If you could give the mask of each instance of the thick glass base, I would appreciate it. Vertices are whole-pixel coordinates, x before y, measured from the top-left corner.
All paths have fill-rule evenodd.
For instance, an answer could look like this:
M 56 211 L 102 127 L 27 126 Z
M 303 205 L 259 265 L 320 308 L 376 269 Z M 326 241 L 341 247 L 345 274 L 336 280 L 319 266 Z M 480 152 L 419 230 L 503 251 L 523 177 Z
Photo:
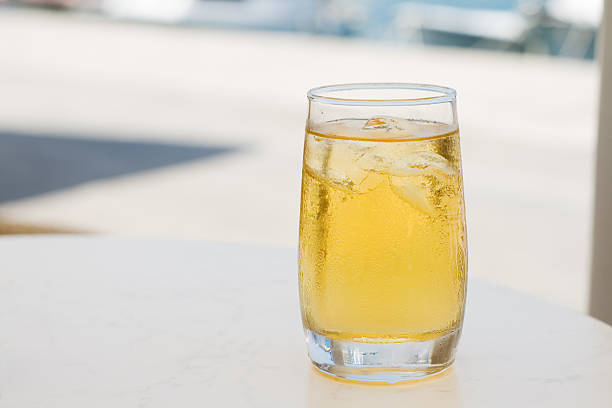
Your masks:
M 418 342 L 412 341 L 393 343 L 366 343 L 335 340 L 305 329 L 307 345 L 310 357 L 316 368 L 327 374 L 348 380 L 364 382 L 373 382 L 394 383 L 424 378 L 441 372 L 450 366 L 454 360 L 455 349 L 460 335 L 460 330 L 455 330 L 437 338 Z

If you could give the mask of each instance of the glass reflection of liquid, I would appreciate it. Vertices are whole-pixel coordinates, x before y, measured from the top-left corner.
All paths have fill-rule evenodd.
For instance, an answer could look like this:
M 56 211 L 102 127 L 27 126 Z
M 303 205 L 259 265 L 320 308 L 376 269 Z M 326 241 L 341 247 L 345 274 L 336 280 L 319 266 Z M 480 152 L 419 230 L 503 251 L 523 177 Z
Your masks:
M 464 407 L 455 368 L 452 366 L 444 372 L 434 376 L 419 380 L 391 385 L 367 384 L 359 384 L 333 378 L 319 372 L 313 367 L 306 379 L 305 408 L 336 408 L 340 406 L 348 406 L 352 408 L 406 406 L 434 408 L 440 407 L 449 408 Z

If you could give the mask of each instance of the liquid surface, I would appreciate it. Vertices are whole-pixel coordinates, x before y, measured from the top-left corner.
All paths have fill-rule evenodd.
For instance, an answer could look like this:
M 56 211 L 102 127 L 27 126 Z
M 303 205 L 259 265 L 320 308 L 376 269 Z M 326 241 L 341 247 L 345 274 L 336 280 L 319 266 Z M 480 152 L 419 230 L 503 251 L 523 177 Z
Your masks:
M 458 132 L 443 125 L 382 117 L 368 120 L 352 120 L 336 121 L 307 132 L 305 141 L 300 224 L 299 274 L 303 322 L 307 328 L 331 338 L 353 341 L 374 342 L 417 341 L 437 337 L 458 327 L 463 315 L 466 271 L 466 240 L 459 140 Z

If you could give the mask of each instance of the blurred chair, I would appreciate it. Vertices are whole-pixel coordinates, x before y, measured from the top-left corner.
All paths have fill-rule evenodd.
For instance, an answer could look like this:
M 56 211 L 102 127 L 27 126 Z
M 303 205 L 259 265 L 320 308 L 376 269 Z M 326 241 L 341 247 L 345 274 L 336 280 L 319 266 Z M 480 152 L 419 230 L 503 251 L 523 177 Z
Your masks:
M 593 58 L 598 27 L 600 23 L 603 5 L 603 0 L 549 0 L 544 4 L 542 21 L 539 30 L 548 40 L 548 53 L 556 55 L 578 58 Z
M 397 37 L 405 41 L 413 41 L 427 43 L 425 36 L 430 36 L 432 41 L 446 45 L 450 45 L 460 43 L 465 46 L 478 46 L 486 42 L 491 44 L 486 48 L 505 49 L 521 49 L 523 41 L 533 24 L 528 17 L 514 9 L 480 9 L 416 2 L 408 2 L 398 6 L 393 25 L 396 32 Z M 444 44 L 443 38 L 446 38 L 449 44 Z
M 392 23 L 395 37 L 403 41 L 430 44 L 456 46 L 541 53 L 579 58 L 593 58 L 595 40 L 601 13 L 601 0 L 519 0 L 515 1 L 499 0 L 492 2 L 480 1 L 418 0 L 399 3 Z
M 595 203 L 593 259 L 591 282 L 590 313 L 595 317 L 612 324 L 612 159 L 612 97 L 612 3 L 606 3 L 602 23 L 600 51 L 601 67 L 601 88 L 599 122 L 599 134 L 597 148 L 596 192 Z

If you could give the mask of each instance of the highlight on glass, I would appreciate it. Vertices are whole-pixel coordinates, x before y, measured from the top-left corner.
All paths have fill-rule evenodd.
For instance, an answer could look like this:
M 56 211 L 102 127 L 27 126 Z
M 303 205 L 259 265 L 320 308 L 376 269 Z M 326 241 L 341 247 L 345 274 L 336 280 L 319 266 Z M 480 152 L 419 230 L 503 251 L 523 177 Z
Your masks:
M 320 371 L 349 380 L 393 383 L 420 378 L 440 372 L 452 364 L 462 325 L 466 292 L 467 255 L 465 214 L 460 147 L 455 91 L 446 87 L 419 84 L 382 83 L 378 84 L 350 84 L 319 87 L 308 91 L 309 108 L 304 146 L 299 234 L 299 287 L 302 317 L 310 359 Z

